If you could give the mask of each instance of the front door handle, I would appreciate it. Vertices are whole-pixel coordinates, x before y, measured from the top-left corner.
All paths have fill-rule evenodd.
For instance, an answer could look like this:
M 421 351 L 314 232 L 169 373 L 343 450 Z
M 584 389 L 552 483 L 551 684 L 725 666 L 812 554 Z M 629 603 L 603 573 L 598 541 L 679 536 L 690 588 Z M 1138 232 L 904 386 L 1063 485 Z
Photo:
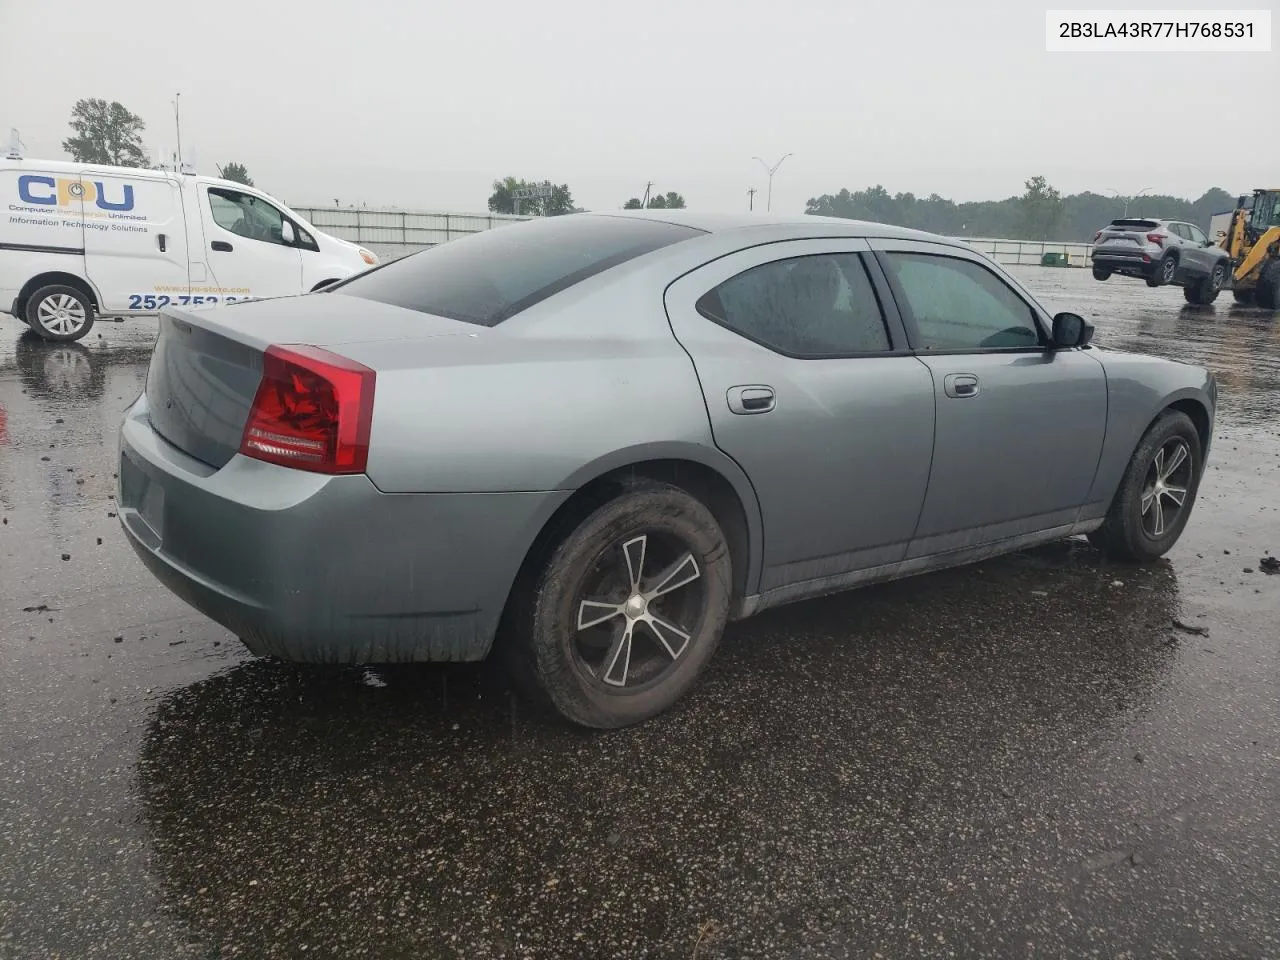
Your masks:
M 962 399 L 977 396 L 980 391 L 980 382 L 976 376 L 967 374 L 949 374 L 944 379 L 944 389 L 947 397 Z
M 166 252 L 166 235 L 161 232 L 158 236 L 158 245 L 160 253 Z
M 766 385 L 732 386 L 727 392 L 726 399 L 731 412 L 741 415 L 748 415 L 766 413 L 772 411 L 776 404 L 776 396 L 773 388 Z
M 211 242 L 211 248 L 213 251 L 226 252 L 231 252 L 233 248 L 231 243 L 224 241 L 216 240 Z

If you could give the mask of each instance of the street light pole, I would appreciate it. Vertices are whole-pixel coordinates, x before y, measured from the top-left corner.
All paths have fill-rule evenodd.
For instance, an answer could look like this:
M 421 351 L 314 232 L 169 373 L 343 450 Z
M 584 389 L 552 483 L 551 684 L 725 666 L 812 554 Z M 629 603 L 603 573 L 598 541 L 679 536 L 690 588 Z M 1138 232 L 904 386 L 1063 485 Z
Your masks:
M 1135 200 L 1139 199 L 1148 193 L 1153 188 L 1148 186 L 1143 188 L 1135 195 L 1124 195 L 1114 188 L 1104 188 L 1109 192 L 1113 193 L 1117 199 L 1124 201 L 1124 211 L 1122 216 L 1127 218 L 1130 204 Z
M 773 177 L 777 170 L 787 158 L 793 154 L 787 153 L 775 164 L 771 167 L 760 157 L 753 157 L 764 167 L 768 174 L 767 199 L 767 211 L 771 211 L 771 203 L 772 181 Z

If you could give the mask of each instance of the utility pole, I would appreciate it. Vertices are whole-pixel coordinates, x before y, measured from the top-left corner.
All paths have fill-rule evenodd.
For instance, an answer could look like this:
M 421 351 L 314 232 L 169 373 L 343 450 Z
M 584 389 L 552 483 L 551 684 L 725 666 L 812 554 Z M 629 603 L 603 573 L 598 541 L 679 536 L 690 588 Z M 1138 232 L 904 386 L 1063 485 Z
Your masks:
M 771 203 L 772 181 L 773 177 L 777 170 L 788 157 L 793 154 L 787 153 L 775 164 L 771 167 L 762 159 L 758 156 L 753 158 L 760 162 L 768 173 L 767 202 L 767 211 L 771 211 Z
M 758 190 L 753 187 L 748 189 L 747 193 L 749 198 L 749 211 L 753 211 L 753 206 L 754 196 Z
M 650 196 L 651 187 L 655 184 L 651 181 L 647 183 L 641 203 L 641 209 L 647 209 Z
M 181 173 L 182 158 L 181 145 L 180 120 L 180 92 L 176 92 L 174 104 L 175 108 L 175 122 L 177 141 L 177 164 L 178 168 L 176 172 Z

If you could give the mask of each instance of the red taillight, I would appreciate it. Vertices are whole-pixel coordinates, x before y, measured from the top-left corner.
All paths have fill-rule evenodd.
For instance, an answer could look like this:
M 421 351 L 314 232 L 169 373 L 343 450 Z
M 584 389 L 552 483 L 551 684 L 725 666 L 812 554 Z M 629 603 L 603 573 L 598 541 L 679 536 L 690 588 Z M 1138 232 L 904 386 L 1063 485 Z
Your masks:
M 1164 237 L 1157 233 L 1148 233 L 1146 236 L 1147 241 L 1162 247 Z
M 1103 231 L 1100 230 L 1095 233 L 1094 239 L 1093 237 L 1093 241 L 1095 244 L 1101 236 Z
M 240 448 L 242 454 L 260 460 L 309 471 L 330 474 L 358 474 L 366 470 L 376 373 L 367 367 L 311 345 L 269 346 L 264 356 L 263 375 L 247 419 Z

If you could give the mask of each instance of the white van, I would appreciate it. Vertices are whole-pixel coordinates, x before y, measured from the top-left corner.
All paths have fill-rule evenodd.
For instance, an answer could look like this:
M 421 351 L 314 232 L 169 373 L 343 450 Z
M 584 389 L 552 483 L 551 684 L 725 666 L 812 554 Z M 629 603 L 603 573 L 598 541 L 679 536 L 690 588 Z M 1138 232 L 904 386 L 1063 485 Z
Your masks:
M 320 232 L 288 208 L 261 191 L 229 181 L 185 173 L 62 162 L 45 162 L 12 158 L 0 159 L 0 195 L 6 208 L 0 220 L 0 311 L 9 311 L 47 340 L 70 341 L 84 337 L 97 317 L 119 318 L 154 314 L 169 304 L 191 306 L 297 294 L 309 292 L 378 264 L 372 252 Z

